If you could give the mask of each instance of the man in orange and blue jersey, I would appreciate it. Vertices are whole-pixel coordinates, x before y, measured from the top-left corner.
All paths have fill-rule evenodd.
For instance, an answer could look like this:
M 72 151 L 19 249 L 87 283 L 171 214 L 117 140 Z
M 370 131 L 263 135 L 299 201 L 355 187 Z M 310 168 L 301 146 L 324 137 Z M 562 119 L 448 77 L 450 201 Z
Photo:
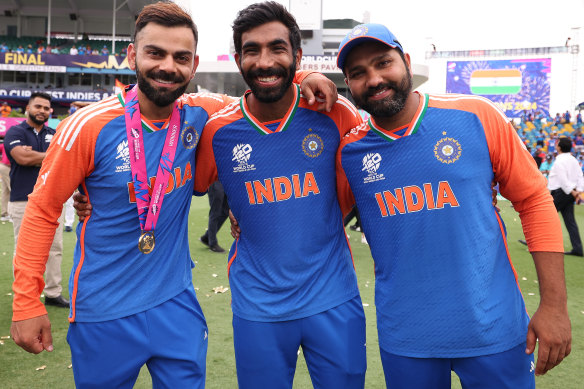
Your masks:
M 301 60 L 300 31 L 292 15 L 277 2 L 252 4 L 240 12 L 233 24 L 235 57 L 241 73 L 251 90 L 238 100 L 210 118 L 201 137 L 196 159 L 195 190 L 203 193 L 217 179 L 222 183 L 232 212 L 243 231 L 231 248 L 227 267 L 232 294 L 233 326 L 237 375 L 239 388 L 291 388 L 297 361 L 297 352 L 301 346 L 314 388 L 363 388 L 366 368 L 365 319 L 350 251 L 336 194 L 335 153 L 343 135 L 362 121 L 358 112 L 346 99 L 340 98 L 329 112 L 318 112 L 310 106 L 291 79 Z
M 355 203 L 360 211 L 361 223 L 375 261 L 377 322 L 381 355 L 388 388 L 450 388 L 451 370 L 458 374 L 463 387 L 535 388 L 535 375 L 544 374 L 570 353 L 571 339 L 563 265 L 563 248 L 560 224 L 544 179 L 507 118 L 489 101 L 481 97 L 462 95 L 431 95 L 412 92 L 410 57 L 387 27 L 377 24 L 363 24 L 355 27 L 340 44 L 337 62 L 357 104 L 371 115 L 371 120 L 355 129 L 343 139 L 337 154 L 338 190 L 342 209 L 346 214 Z M 529 320 L 507 248 L 506 233 L 502 219 L 492 203 L 490 187 L 493 180 L 499 184 L 501 194 L 510 200 L 521 219 L 525 236 L 537 270 L 541 296 L 539 308 Z M 539 342 L 537 367 L 532 360 L 537 338 Z
M 78 237 L 70 281 L 70 324 L 67 339 L 71 348 L 74 375 L 76 387 L 132 387 L 144 363 L 148 366 L 154 386 L 203 388 L 205 384 L 207 339 L 207 326 L 192 285 L 192 262 L 188 246 L 188 213 L 192 196 L 196 147 L 202 130 L 210 115 L 228 104 L 233 98 L 214 94 L 183 95 L 197 68 L 197 29 L 190 16 L 172 2 L 159 2 L 145 7 L 137 18 L 134 41 L 128 48 L 128 63 L 136 72 L 138 83 L 120 94 L 79 110 L 61 123 L 44 160 L 36 186 L 30 197 L 16 248 L 12 335 L 16 343 L 29 352 L 53 351 L 52 338 L 47 312 L 39 299 L 43 286 L 42 276 L 57 220 L 63 204 L 76 188 L 85 194 L 92 205 L 93 213 L 77 226 Z M 138 202 L 147 202 L 144 208 Z

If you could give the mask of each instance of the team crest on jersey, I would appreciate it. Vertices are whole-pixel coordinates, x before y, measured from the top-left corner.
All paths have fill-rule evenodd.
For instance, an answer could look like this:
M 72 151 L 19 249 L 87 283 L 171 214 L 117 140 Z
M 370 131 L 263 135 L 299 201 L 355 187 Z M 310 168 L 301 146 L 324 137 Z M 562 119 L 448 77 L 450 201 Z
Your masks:
M 439 161 L 443 163 L 450 164 L 456 162 L 460 158 L 462 151 L 462 147 L 458 141 L 450 137 L 446 137 L 439 140 L 434 147 L 434 153 L 436 157 Z
M 181 133 L 181 138 L 183 145 L 186 149 L 190 149 L 194 148 L 197 144 L 199 139 L 199 135 L 195 128 L 191 126 L 187 126 L 189 127 L 184 128 Z
M 54 135 L 52 134 L 46 134 L 45 137 L 45 141 L 46 143 L 50 143 L 52 140 Z
M 251 145 L 247 144 L 237 144 L 233 149 L 233 156 L 232 161 L 235 161 L 237 164 L 233 169 L 234 172 L 242 172 L 255 170 L 255 165 L 249 164 L 249 160 L 251 156 L 252 149 Z
M 355 27 L 354 27 L 350 33 L 349 38 L 350 39 L 364 35 L 368 32 L 368 28 L 364 25 L 359 25 Z
M 119 172 L 125 172 L 131 170 L 130 165 L 130 161 L 128 144 L 128 140 L 124 140 L 118 144 L 116 148 L 117 155 L 116 156 L 116 160 L 119 160 L 117 165 L 115 169 L 116 173 Z
M 377 172 L 380 166 L 382 158 L 379 153 L 368 153 L 362 158 L 363 166 L 362 171 L 366 171 L 367 175 L 362 182 L 369 183 L 383 180 L 385 179 L 384 175 Z
M 323 141 L 317 134 L 311 133 L 304 138 L 302 142 L 302 148 L 304 152 L 308 157 L 315 158 L 321 155 L 324 146 Z

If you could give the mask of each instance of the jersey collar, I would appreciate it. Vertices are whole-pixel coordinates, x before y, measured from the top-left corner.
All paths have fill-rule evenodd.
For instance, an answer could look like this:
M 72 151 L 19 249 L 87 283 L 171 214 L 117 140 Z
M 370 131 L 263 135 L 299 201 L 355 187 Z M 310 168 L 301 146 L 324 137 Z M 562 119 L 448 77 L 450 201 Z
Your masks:
M 166 129 L 169 125 L 169 121 L 170 117 L 167 118 L 161 126 L 157 126 L 147 119 L 141 116 L 142 130 L 149 133 L 157 131 L 160 129 Z M 117 96 L 122 106 L 125 107 L 125 101 L 126 89 L 123 89 Z M 134 85 L 130 85 L 126 88 L 131 89 Z
M 389 131 L 382 128 L 375 123 L 372 117 L 368 118 L 368 123 L 371 130 L 382 138 L 390 142 L 392 142 L 396 140 L 413 134 L 417 132 L 427 109 L 429 98 L 428 94 L 421 94 L 418 92 L 413 92 L 420 94 L 420 101 L 416 112 L 410 123 L 404 127 L 403 126 Z
M 280 121 L 280 123 L 277 128 L 273 131 L 268 128 L 256 118 L 253 115 L 250 111 L 245 97 L 252 92 L 250 90 L 246 91 L 244 95 L 240 100 L 240 106 L 243 116 L 254 129 L 263 135 L 285 131 L 291 122 L 297 110 L 300 99 L 300 88 L 298 84 L 293 84 L 294 96 L 293 102 L 284 116 Z

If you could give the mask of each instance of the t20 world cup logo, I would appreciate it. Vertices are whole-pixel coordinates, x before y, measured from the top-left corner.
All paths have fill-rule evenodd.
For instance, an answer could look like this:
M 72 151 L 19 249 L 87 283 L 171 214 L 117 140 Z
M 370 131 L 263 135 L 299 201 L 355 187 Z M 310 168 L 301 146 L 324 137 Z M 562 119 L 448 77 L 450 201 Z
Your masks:
M 368 153 L 362 158 L 363 166 L 362 171 L 367 171 L 367 175 L 364 179 L 364 183 L 379 181 L 385 179 L 383 174 L 378 174 L 377 172 L 380 166 L 382 158 L 379 153 Z
M 232 161 L 237 161 L 237 166 L 234 167 L 234 172 L 239 172 L 244 171 L 255 170 L 254 165 L 249 165 L 248 162 L 251 156 L 252 148 L 249 144 L 237 144 L 233 149 L 233 156 Z

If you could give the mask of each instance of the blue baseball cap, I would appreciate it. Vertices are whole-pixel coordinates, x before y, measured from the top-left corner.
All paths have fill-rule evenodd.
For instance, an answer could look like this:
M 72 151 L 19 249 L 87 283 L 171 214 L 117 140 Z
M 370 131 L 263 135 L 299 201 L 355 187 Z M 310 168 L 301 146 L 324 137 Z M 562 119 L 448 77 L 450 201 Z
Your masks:
M 337 58 L 337 66 L 342 70 L 343 70 L 346 58 L 350 51 L 357 45 L 366 41 L 377 41 L 385 44 L 390 47 L 399 49 L 403 54 L 403 48 L 391 31 L 384 25 L 372 23 L 356 25 L 345 37 L 340 43 Z

